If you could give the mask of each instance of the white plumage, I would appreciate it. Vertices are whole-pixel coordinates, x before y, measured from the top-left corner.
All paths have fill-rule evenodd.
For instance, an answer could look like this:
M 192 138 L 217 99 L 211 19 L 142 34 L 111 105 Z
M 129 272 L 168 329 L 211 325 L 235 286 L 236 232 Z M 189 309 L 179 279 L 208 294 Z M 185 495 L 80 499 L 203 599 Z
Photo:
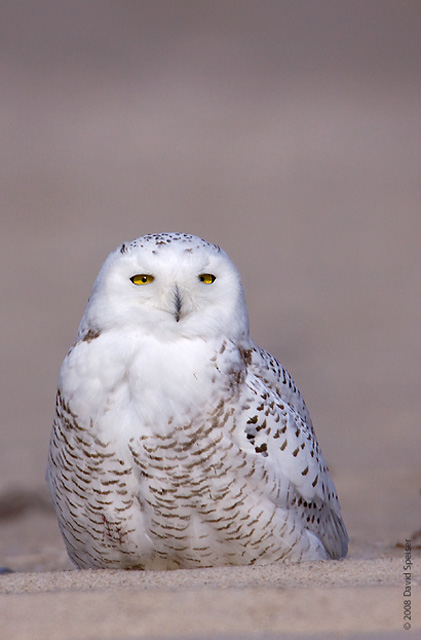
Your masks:
M 285 559 L 300 560 L 339 558 L 347 553 L 347 535 L 341 516 L 336 491 L 318 445 L 304 400 L 286 370 L 268 353 L 254 344 L 249 336 L 247 312 L 239 275 L 226 254 L 218 247 L 190 234 L 166 233 L 143 236 L 114 250 L 105 262 L 94 285 L 76 340 L 64 361 L 60 373 L 47 476 L 62 533 L 71 559 L 80 568 L 122 568 L 163 569 L 270 563 Z

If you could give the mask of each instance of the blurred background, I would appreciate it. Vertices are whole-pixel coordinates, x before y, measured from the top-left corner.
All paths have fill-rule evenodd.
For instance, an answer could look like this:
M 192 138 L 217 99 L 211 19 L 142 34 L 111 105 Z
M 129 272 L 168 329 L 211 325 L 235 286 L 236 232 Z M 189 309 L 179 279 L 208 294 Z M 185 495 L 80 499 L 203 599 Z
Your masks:
M 421 4 L 416 0 L 75 0 L 61 3 L 51 0 L 0 0 L 1 282 L 0 564 L 22 570 L 66 567 L 65 553 L 48 500 L 44 477 L 57 378 L 62 360 L 73 340 L 93 282 L 106 255 L 122 242 L 150 232 L 183 230 L 223 246 L 242 273 L 254 341 L 274 354 L 289 369 L 303 393 L 339 493 L 354 557 L 394 553 L 394 548 L 421 528 L 420 504 L 421 226 L 421 125 Z

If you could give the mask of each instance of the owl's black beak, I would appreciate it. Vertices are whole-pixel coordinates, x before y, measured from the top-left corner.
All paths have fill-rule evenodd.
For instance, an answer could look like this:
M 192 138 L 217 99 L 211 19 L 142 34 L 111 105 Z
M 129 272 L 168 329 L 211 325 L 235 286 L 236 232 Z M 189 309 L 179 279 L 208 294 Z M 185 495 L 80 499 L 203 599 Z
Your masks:
M 179 322 L 181 315 L 182 302 L 182 298 L 181 294 L 177 285 L 175 287 L 174 294 L 175 318 L 177 323 Z

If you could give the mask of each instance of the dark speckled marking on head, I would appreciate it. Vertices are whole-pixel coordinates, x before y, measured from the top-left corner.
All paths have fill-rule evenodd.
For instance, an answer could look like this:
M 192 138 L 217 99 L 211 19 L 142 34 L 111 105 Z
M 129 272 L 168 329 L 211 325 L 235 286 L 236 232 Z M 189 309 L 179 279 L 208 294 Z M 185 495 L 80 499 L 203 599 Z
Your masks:
M 221 251 L 220 247 L 205 240 L 192 235 L 178 232 L 147 234 L 136 239 L 128 243 L 124 243 L 120 249 L 121 253 L 124 253 L 128 250 L 136 248 L 146 248 L 148 245 L 157 248 L 176 242 L 182 244 L 192 245 L 194 243 L 200 242 L 185 249 L 185 251 L 192 252 L 196 249 L 206 248 L 210 248 L 217 252 Z M 124 246 L 124 252 L 122 249 Z

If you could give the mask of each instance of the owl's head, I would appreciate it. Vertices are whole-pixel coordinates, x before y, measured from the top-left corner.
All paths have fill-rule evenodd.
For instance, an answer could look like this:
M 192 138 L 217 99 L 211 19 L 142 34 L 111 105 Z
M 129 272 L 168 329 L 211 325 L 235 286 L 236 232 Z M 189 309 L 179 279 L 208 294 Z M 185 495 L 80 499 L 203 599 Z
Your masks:
M 248 319 L 242 286 L 238 272 L 226 254 L 217 246 L 192 235 L 177 233 L 148 234 L 129 243 L 124 243 L 108 256 L 96 280 L 78 334 L 116 329 L 156 335 L 163 339 L 168 339 L 200 337 L 205 339 L 220 336 L 237 341 L 248 337 Z

